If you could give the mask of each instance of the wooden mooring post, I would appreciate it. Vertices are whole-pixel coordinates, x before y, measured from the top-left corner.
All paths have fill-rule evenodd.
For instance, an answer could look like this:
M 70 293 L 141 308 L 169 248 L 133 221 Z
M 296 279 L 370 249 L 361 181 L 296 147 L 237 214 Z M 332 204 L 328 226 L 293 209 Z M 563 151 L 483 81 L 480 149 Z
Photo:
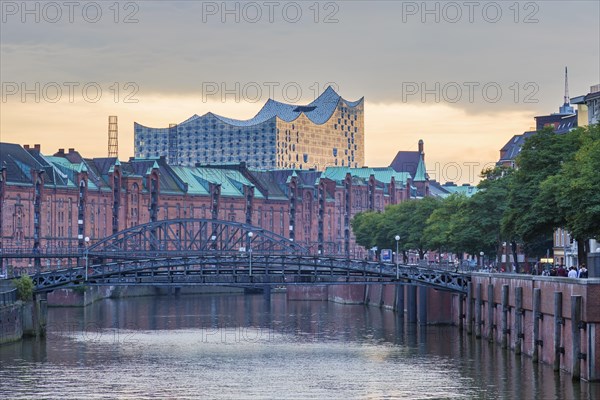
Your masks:
M 487 337 L 489 342 L 494 341 L 494 330 L 495 326 L 493 322 L 494 322 L 494 312 L 495 308 L 494 297 L 494 284 L 488 284 L 487 305 L 488 314 L 487 319 Z
M 509 285 L 505 284 L 502 287 L 502 295 L 501 299 L 502 313 L 502 343 L 501 341 L 502 348 L 508 348 L 508 335 L 510 332 L 508 325 L 509 298 Z
M 554 371 L 559 371 L 561 363 L 561 356 L 564 352 L 564 347 L 561 346 L 561 341 L 562 325 L 564 324 L 564 320 L 562 316 L 562 292 L 555 292 L 554 295 L 554 354 L 553 367 Z

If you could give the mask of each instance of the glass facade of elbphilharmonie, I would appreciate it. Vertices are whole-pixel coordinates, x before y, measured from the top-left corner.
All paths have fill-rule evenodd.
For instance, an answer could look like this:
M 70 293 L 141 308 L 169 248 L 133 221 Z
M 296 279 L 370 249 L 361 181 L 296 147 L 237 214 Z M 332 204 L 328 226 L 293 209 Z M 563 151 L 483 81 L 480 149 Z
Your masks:
M 250 168 L 265 169 L 290 168 L 322 170 L 328 166 L 362 167 L 364 163 L 364 99 L 353 102 L 346 101 L 329 86 L 317 99 L 307 105 L 286 104 L 269 99 L 256 116 L 248 120 L 236 120 L 209 113 L 201 116 L 195 115 L 183 122 L 166 128 L 151 128 L 135 123 L 135 158 L 156 158 L 164 156 L 171 165 L 213 165 L 245 162 Z

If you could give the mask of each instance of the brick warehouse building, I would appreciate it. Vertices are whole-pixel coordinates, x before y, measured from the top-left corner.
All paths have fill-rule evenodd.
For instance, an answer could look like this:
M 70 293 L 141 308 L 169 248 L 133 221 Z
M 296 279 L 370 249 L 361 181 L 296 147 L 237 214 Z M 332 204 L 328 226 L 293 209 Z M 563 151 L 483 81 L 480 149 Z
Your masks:
M 84 238 L 89 236 L 91 244 L 126 228 L 153 221 L 182 218 L 211 218 L 248 223 L 287 237 L 309 248 L 315 253 L 344 255 L 361 258 L 366 255 L 365 249 L 357 245 L 350 229 L 350 221 L 356 213 L 367 210 L 384 210 L 385 206 L 398 203 L 415 196 L 417 192 L 410 172 L 398 172 L 391 167 L 369 168 L 327 167 L 324 171 L 308 170 L 252 170 L 244 164 L 190 167 L 169 165 L 164 157 L 153 159 L 135 159 L 122 163 L 116 158 L 102 158 L 84 159 L 75 149 L 61 150 L 51 156 L 43 155 L 39 145 L 32 147 L 0 142 L 0 227 L 2 248 L 14 248 L 85 247 Z

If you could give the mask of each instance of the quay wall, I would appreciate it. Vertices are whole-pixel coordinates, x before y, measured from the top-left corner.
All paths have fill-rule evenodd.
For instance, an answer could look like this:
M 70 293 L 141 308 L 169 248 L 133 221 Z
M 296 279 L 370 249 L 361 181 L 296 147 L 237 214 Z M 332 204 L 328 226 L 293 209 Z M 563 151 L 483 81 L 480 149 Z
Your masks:
M 212 286 L 193 286 L 171 287 L 145 286 L 135 286 L 120 285 L 118 286 L 91 286 L 79 289 L 57 289 L 47 294 L 47 304 L 51 307 L 84 307 L 96 301 L 107 298 L 116 298 L 166 295 L 205 294 L 228 293 L 243 293 L 243 288 Z
M 347 304 L 361 304 L 389 309 L 397 312 L 410 323 L 425 324 L 452 324 L 481 340 L 486 340 L 530 358 L 535 363 L 542 363 L 552 366 L 554 370 L 567 372 L 575 379 L 600 382 L 600 278 L 578 279 L 511 274 L 472 273 L 467 294 L 460 294 L 407 283 L 397 284 L 352 284 L 305 286 L 287 286 L 288 300 L 312 300 L 329 301 Z
M 291 285 L 287 287 L 287 300 L 304 300 L 329 301 L 344 304 L 361 304 L 383 308 L 409 315 L 409 321 L 423 324 L 454 324 L 452 313 L 454 305 L 453 296 L 450 292 L 437 290 L 429 287 L 406 284 L 392 284 L 375 283 L 369 284 L 309 285 Z
M 6 306 L 0 307 L 0 344 L 8 343 L 20 340 L 23 335 L 23 315 L 22 310 L 23 304 L 19 302 Z
M 497 274 L 473 273 L 472 278 L 467 295 L 454 295 L 453 308 L 460 311 L 453 313 L 454 323 L 477 338 L 494 342 L 515 352 L 531 357 L 532 361 L 552 365 L 556 371 L 562 370 L 571 374 L 573 378 L 594 381 L 600 381 L 600 287 L 600 278 L 578 279 L 510 274 Z

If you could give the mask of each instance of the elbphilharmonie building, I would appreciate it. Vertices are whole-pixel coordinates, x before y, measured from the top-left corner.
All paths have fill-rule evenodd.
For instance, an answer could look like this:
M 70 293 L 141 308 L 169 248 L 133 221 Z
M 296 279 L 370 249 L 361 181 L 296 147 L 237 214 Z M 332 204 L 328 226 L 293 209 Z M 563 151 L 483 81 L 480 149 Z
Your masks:
M 364 97 L 354 102 L 345 100 L 329 86 L 317 99 L 306 105 L 287 104 L 270 99 L 254 117 L 248 120 L 239 120 L 223 117 L 210 112 L 201 116 L 195 115 L 180 123 L 164 128 L 154 128 L 135 123 L 135 158 L 156 158 L 164 156 L 170 165 L 219 165 L 245 162 L 249 167 L 257 169 L 278 169 L 282 168 L 322 170 L 329 166 L 362 167 L 364 163 Z

